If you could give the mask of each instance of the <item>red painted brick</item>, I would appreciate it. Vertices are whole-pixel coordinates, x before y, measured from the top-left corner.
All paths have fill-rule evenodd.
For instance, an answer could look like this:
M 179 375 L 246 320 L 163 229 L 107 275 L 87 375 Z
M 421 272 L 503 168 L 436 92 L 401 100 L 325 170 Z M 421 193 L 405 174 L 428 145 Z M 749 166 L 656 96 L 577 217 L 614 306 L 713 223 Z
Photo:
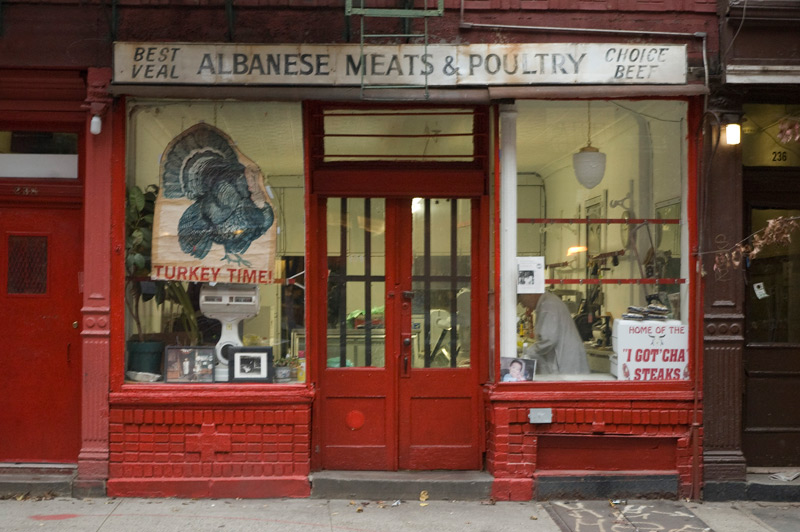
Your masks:
M 495 478 L 492 488 L 492 497 L 494 500 L 507 501 L 526 501 L 533 499 L 533 479 L 529 478 L 523 479 Z
M 295 416 L 295 424 L 306 425 L 310 424 L 310 411 L 306 408 L 296 411 Z

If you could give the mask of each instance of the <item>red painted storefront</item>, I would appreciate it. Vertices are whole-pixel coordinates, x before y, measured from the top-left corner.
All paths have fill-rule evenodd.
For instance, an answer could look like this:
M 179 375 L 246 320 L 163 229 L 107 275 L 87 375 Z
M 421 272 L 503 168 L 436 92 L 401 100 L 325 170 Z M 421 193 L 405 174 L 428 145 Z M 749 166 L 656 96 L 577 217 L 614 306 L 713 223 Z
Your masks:
M 135 384 L 125 381 L 125 326 L 124 281 L 126 148 L 129 131 L 125 92 L 111 88 L 111 68 L 83 68 L 85 81 L 65 81 L 45 75 L 28 82 L 23 71 L 12 84 L 6 76 L 2 120 L 10 128 L 37 125 L 37 112 L 54 113 L 65 107 L 79 126 L 83 221 L 83 303 L 79 328 L 81 336 L 80 428 L 80 451 L 58 462 L 78 464 L 77 492 L 94 493 L 104 490 L 110 496 L 241 497 L 309 497 L 309 473 L 329 466 L 316 450 L 331 433 L 321 413 L 335 379 L 310 356 L 306 384 L 199 384 Z M 453 190 L 454 181 L 441 180 L 441 168 L 422 170 L 399 191 L 376 186 L 368 196 L 398 198 L 452 196 L 472 201 L 473 318 L 486 326 L 472 328 L 473 358 L 467 388 L 475 431 L 469 441 L 479 461 L 466 469 L 482 469 L 495 476 L 493 495 L 496 500 L 527 500 L 541 496 L 536 487 L 549 479 L 673 476 L 678 480 L 673 496 L 698 497 L 702 475 L 702 345 L 697 324 L 701 322 L 701 278 L 688 278 L 691 379 L 674 382 L 537 382 L 508 384 L 500 382 L 500 340 L 496 336 L 499 294 L 494 288 L 500 283 L 499 194 L 501 187 L 499 106 L 489 99 L 473 105 L 487 116 L 484 132 L 493 138 L 477 148 L 485 163 L 473 169 L 478 185 L 473 189 Z M 314 252 L 325 240 L 325 197 L 366 192 L 355 175 L 315 166 L 308 154 L 305 161 L 305 255 L 319 273 L 327 269 L 324 254 Z M 688 102 L 688 117 L 686 217 L 690 250 L 697 249 L 698 131 L 703 104 L 696 88 L 669 92 L 667 97 Z M 306 322 L 324 330 L 326 281 L 323 274 L 306 279 Z M 593 87 L 576 91 L 572 97 L 615 98 L 621 93 L 615 88 Z M 313 121 L 307 97 L 304 130 L 307 154 L 313 153 Z M 552 409 L 551 423 L 530 423 L 528 409 Z M 638 88 L 622 95 L 632 99 L 665 98 L 659 92 Z M 197 98 L 198 88 L 153 93 L 160 97 Z M 28 92 L 44 77 L 54 85 L 44 98 Z M 63 98 L 64 88 L 77 84 L 85 93 L 83 100 Z M 97 135 L 88 132 L 93 115 L 102 116 L 103 130 Z M 310 335 L 309 351 L 322 350 L 325 342 Z M 3 194 L 6 202 L 17 202 L 12 181 Z M 202 95 L 223 99 L 225 88 Z M 33 102 L 25 112 L 15 112 L 21 102 Z M 392 462 L 375 469 L 404 469 Z M 695 259 L 687 259 L 689 272 L 695 272 Z M 330 178 L 315 184 L 315 175 Z M 351 101 L 346 108 L 363 106 Z

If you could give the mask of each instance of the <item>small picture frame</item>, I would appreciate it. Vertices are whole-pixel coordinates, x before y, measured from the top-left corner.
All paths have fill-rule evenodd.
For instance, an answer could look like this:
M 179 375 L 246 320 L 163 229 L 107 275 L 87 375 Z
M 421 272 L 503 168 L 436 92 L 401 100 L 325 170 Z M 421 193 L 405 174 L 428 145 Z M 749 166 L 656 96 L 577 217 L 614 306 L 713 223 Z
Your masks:
M 522 382 L 534 380 L 536 372 L 536 359 L 526 359 L 514 357 L 500 357 L 501 363 L 501 367 L 500 382 Z
M 164 367 L 164 373 L 165 382 L 176 383 L 209 383 L 214 381 L 214 375 L 215 352 L 214 347 L 196 346 L 169 346 L 165 348 Z
M 229 356 L 229 382 L 258 382 L 269 383 L 273 382 L 274 376 L 273 354 L 272 347 L 264 346 L 229 346 L 227 351 Z

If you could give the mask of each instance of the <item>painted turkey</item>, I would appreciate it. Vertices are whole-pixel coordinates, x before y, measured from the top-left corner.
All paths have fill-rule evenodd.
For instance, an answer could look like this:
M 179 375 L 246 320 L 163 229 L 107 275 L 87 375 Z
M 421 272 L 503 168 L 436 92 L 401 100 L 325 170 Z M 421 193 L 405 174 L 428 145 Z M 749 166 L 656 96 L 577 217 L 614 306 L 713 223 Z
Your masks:
M 236 149 L 231 138 L 215 127 L 202 123 L 189 128 L 173 140 L 165 151 L 162 163 L 162 193 L 169 199 L 186 198 L 192 201 L 179 220 L 177 231 L 181 251 L 199 259 L 205 258 L 214 244 L 223 245 L 225 252 L 223 260 L 247 267 L 251 266 L 242 256 L 253 242 L 267 232 L 274 222 L 274 212 L 267 198 L 260 169 Z

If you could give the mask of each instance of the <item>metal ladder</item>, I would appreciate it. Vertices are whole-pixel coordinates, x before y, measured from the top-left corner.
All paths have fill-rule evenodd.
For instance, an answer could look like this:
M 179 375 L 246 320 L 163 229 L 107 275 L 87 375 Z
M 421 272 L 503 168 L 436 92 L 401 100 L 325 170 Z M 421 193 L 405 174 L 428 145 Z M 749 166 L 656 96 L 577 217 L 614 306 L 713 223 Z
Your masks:
M 369 96 L 367 92 L 394 89 L 423 89 L 424 99 L 429 98 L 428 71 L 424 71 L 424 84 L 401 84 L 397 85 L 379 84 L 369 84 L 366 80 L 367 68 L 365 54 L 365 46 L 368 40 L 379 40 L 399 38 L 412 39 L 423 38 L 423 54 L 427 54 L 428 46 L 428 17 L 443 17 L 444 9 L 444 0 L 423 0 L 423 8 L 419 9 L 409 8 L 376 8 L 367 6 L 367 0 L 346 0 L 345 9 L 346 16 L 360 16 L 360 24 L 361 98 L 367 100 L 397 99 L 388 96 L 384 98 Z M 424 21 L 423 33 L 413 33 L 407 29 L 405 33 L 367 33 L 366 22 L 368 18 L 399 19 L 404 19 L 409 22 L 405 27 L 410 29 L 410 22 L 417 18 Z M 436 7 L 427 7 L 432 1 L 436 1 Z M 413 6 L 413 0 L 410 1 Z

